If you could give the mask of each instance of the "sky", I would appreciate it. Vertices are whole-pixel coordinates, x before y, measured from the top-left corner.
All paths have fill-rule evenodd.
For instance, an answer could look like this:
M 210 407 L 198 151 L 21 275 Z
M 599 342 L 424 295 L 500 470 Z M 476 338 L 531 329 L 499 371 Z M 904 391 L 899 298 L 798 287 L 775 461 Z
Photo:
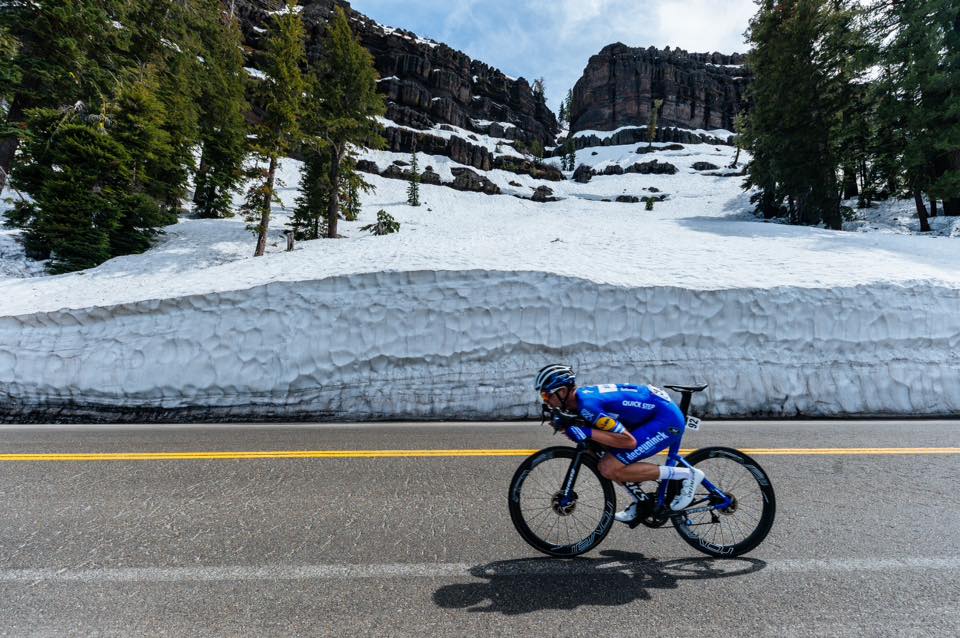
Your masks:
M 529 82 L 538 77 L 545 77 L 549 105 L 556 111 L 561 100 L 579 78 L 590 57 L 607 45 L 618 41 L 632 47 L 669 46 L 690 51 L 731 53 L 746 51 L 743 34 L 756 8 L 754 0 L 365 0 L 351 0 L 351 7 L 385 25 L 403 28 L 444 43 L 515 77 L 525 77 Z

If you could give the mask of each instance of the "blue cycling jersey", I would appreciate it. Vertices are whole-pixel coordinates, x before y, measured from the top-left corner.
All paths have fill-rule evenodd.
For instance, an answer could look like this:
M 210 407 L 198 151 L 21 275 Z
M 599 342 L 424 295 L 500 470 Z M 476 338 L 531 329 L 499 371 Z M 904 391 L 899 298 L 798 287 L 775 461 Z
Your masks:
M 652 455 L 674 444 L 678 445 L 685 427 L 682 413 L 666 392 L 654 386 L 625 384 L 609 384 L 578 388 L 576 392 L 580 416 L 594 428 L 617 433 L 629 431 L 637 441 L 637 446 L 631 450 L 619 450 L 611 451 L 615 457 L 625 464 L 629 464 Z
M 675 407 L 670 397 L 661 389 L 647 385 L 617 384 L 580 387 L 576 392 L 581 417 L 594 427 L 608 431 L 621 432 L 625 430 L 632 430 L 654 419 L 659 412 L 663 412 L 665 404 L 671 406 L 668 410 L 672 412 Z

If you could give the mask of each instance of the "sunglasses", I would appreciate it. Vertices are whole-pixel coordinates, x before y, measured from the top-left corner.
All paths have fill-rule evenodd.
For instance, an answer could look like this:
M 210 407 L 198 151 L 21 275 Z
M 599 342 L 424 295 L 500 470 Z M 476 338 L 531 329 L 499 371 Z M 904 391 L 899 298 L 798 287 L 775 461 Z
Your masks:
M 556 393 L 560 388 L 558 388 L 551 392 L 542 392 L 538 393 L 543 402 L 548 402 L 551 396 L 555 395 Z

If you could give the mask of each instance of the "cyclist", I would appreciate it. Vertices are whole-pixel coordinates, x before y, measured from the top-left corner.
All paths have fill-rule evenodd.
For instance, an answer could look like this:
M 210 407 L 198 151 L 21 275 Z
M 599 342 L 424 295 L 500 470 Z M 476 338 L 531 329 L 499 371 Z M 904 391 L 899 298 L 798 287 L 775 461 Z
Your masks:
M 640 461 L 667 448 L 682 436 L 686 425 L 682 412 L 663 390 L 649 385 L 615 384 L 578 387 L 573 369 L 567 365 L 551 364 L 539 370 L 534 386 L 542 401 L 551 408 L 560 409 L 570 424 L 564 429 L 565 435 L 577 444 L 590 439 L 610 449 L 600 461 L 599 470 L 604 477 L 620 483 L 665 480 L 683 480 L 681 491 L 670 504 L 672 510 L 681 510 L 689 505 L 704 476 L 703 472 L 695 468 L 663 466 Z M 633 522 L 638 515 L 638 497 L 629 489 L 633 501 L 627 508 L 616 514 L 616 520 L 626 523 Z M 573 423 L 578 417 L 590 425 L 582 426 Z

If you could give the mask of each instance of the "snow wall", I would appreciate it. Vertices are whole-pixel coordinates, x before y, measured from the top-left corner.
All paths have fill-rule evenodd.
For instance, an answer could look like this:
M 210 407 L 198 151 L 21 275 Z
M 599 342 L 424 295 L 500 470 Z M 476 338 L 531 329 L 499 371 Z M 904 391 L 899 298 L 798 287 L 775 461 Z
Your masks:
M 531 377 L 547 361 L 571 362 L 584 382 L 710 383 L 710 388 L 695 400 L 693 412 L 710 417 L 885 415 L 954 415 L 960 412 L 960 290 L 922 282 L 910 285 L 883 284 L 824 289 L 796 287 L 702 290 L 662 287 L 629 288 L 539 272 L 469 271 L 374 272 L 309 281 L 271 283 L 249 289 L 92 308 L 0 317 L 0 419 L 8 421 L 510 419 L 537 416 Z

